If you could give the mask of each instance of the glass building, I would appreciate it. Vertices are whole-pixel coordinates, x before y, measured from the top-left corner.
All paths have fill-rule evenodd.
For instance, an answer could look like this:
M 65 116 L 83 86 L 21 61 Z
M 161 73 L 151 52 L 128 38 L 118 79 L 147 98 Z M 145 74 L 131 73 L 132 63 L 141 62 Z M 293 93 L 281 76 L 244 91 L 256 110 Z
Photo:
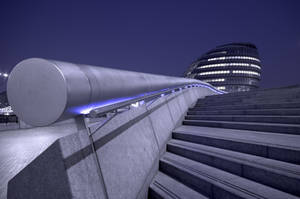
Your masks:
M 203 55 L 198 59 L 192 63 L 184 75 L 185 77 L 198 79 L 211 84 L 217 88 L 228 92 L 232 92 L 247 91 L 255 89 L 259 87 L 259 83 L 261 74 L 261 60 L 260 62 L 258 51 L 255 45 L 250 43 L 231 43 L 229 44 L 221 45 L 209 51 Z

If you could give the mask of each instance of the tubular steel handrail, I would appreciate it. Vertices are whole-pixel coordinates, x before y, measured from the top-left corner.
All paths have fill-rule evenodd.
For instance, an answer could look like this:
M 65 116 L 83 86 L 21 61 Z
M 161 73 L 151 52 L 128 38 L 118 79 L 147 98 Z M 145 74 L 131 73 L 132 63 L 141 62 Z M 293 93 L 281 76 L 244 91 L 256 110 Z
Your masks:
M 169 93 L 180 91 L 178 90 L 194 87 L 206 87 L 212 90 L 217 93 L 222 94 L 226 93 L 226 92 L 218 90 L 212 86 L 211 86 L 207 84 L 203 84 L 199 83 L 200 84 L 188 84 L 172 88 L 165 89 L 161 91 L 154 92 L 150 94 L 137 97 L 133 99 L 113 104 L 98 108 L 92 109 L 88 115 L 87 113 L 87 117 L 91 117 L 92 118 L 101 116 L 106 114 L 107 113 L 115 111 L 115 110 L 123 108 L 131 105 L 138 102 L 143 101 L 150 101 L 161 96 L 162 95 L 171 94 Z
M 22 61 L 15 66 L 8 79 L 7 88 L 7 94 L 9 102 L 17 116 L 24 122 L 33 126 L 45 126 L 83 114 L 88 114 L 92 111 L 91 115 L 95 115 L 111 111 L 135 102 L 158 96 L 178 88 L 183 88 L 187 86 L 200 86 L 209 88 L 219 93 L 223 93 L 207 83 L 194 79 L 167 76 L 143 73 L 79 64 L 70 63 L 52 60 L 47 60 L 39 58 L 31 58 Z
M 104 181 L 102 177 L 102 171 L 100 166 L 100 162 L 95 145 L 95 141 L 94 140 L 93 135 L 97 132 L 106 124 L 110 121 L 116 116 L 125 109 L 125 110 L 129 110 L 132 104 L 141 102 L 141 101 L 145 102 L 146 106 L 152 104 L 155 100 L 167 95 L 181 90 L 190 88 L 195 87 L 204 87 L 208 88 L 217 93 L 222 94 L 227 92 L 218 90 L 212 86 L 208 84 L 202 83 L 196 84 L 187 84 L 180 86 L 175 87 L 166 89 L 159 91 L 153 92 L 149 94 L 142 95 L 133 99 L 128 100 L 121 102 L 97 108 L 92 109 L 89 114 L 82 114 L 82 117 L 90 143 L 93 152 L 93 156 L 96 164 L 99 177 L 102 181 Z M 93 131 L 90 125 L 89 118 L 96 118 L 99 117 L 104 117 L 104 120 L 100 121 L 95 123 L 96 127 Z M 112 115 L 108 116 L 108 113 L 113 113 Z M 121 111 L 117 110 L 124 109 Z M 124 108 L 128 107 L 128 109 Z

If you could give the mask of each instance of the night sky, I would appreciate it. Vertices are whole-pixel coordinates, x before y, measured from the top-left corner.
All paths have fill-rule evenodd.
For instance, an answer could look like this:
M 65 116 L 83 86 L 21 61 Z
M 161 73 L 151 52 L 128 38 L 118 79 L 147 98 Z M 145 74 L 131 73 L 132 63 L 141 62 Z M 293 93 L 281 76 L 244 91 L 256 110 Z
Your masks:
M 6 2 L 2 0 L 0 4 L 0 72 L 8 72 L 21 60 L 32 57 L 39 57 L 129 70 L 175 76 L 181 76 L 192 61 L 217 45 L 233 42 L 251 42 L 257 45 L 262 62 L 262 76 L 261 87 L 265 88 L 299 84 L 300 72 L 300 0 L 242 0 L 224 0 L 191 1 L 187 0 L 169 1 L 99 1 L 76 1 L 32 0 L 16 1 L 10 0 Z M 6 87 L 2 77 L 0 77 L 0 91 Z

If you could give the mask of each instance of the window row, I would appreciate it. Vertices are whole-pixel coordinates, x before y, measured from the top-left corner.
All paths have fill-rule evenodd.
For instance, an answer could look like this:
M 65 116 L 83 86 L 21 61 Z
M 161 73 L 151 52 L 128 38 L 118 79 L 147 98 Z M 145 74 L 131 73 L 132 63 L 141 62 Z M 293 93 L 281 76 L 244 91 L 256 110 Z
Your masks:
M 222 74 L 229 74 L 230 72 L 230 70 L 223 70 L 219 71 L 215 71 L 203 72 L 197 74 L 200 75 L 202 76 L 205 75 Z M 260 76 L 260 74 L 258 72 L 250 71 L 237 70 L 233 70 L 232 73 L 237 74 L 250 74 Z
M 226 80 L 224 78 L 220 78 L 218 79 L 212 79 L 202 80 L 205 82 L 223 82 Z
M 197 73 L 200 75 L 204 75 L 219 74 L 228 74 L 231 72 L 228 70 L 225 70 L 221 71 L 211 71 L 207 72 Z
M 225 90 L 227 88 L 224 86 L 215 87 L 219 90 Z
M 233 73 L 237 74 L 235 73 L 240 74 L 250 74 L 260 76 L 260 74 L 256 72 L 252 71 L 248 71 L 238 70 L 233 70 L 232 73 Z
M 254 57 L 244 56 L 229 56 L 227 57 L 223 57 L 211 58 L 206 61 L 210 61 L 221 60 L 234 59 L 241 59 L 252 60 L 260 62 L 260 60 Z
M 198 68 L 202 69 L 207 68 L 219 67 L 232 66 L 245 66 L 252 67 L 256 68 L 261 69 L 261 67 L 255 64 L 243 63 L 221 63 L 219 64 L 212 64 L 200 66 Z

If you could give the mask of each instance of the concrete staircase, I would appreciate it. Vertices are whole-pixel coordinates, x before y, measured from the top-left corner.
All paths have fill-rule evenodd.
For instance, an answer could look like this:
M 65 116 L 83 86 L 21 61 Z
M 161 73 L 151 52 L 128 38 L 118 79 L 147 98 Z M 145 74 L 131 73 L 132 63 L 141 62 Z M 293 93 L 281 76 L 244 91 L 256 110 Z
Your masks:
M 172 138 L 168 143 L 166 152 L 159 161 L 159 171 L 151 183 L 149 190 L 149 198 L 233 198 L 264 198 L 281 199 L 300 198 L 300 86 L 293 86 L 284 88 L 263 90 L 240 93 L 235 93 L 213 96 L 209 96 L 199 100 L 194 107 L 189 109 L 182 125 L 173 131 Z

